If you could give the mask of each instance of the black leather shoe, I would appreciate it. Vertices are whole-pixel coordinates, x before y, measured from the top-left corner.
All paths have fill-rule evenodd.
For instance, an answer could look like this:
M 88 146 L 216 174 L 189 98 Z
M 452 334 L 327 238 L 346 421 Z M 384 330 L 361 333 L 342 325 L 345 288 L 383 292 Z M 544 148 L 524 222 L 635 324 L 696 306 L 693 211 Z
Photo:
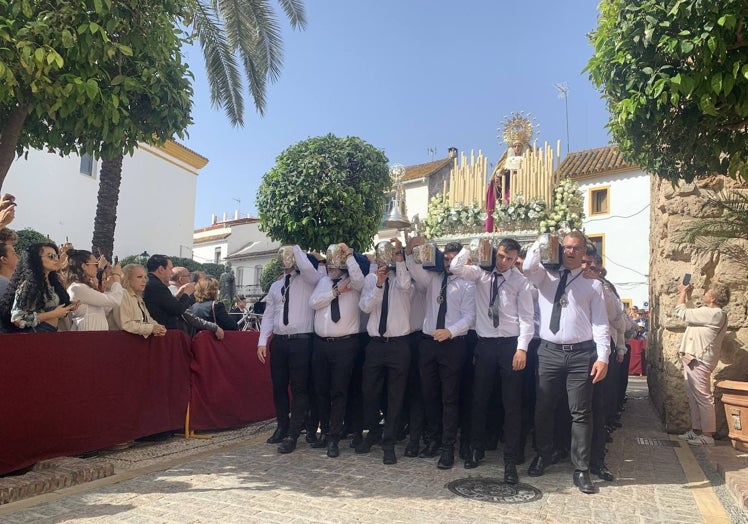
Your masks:
M 552 464 L 556 464 L 568 458 L 569 454 L 567 450 L 562 450 L 556 449 L 558 450 L 554 450 L 551 456 L 551 460 L 550 463 Z
M 327 436 L 325 435 L 321 435 L 321 437 L 317 439 L 314 443 L 311 444 L 311 448 L 318 449 L 323 449 L 327 447 L 328 441 Z
M 516 466 L 513 462 L 507 462 L 504 467 L 504 481 L 508 484 L 516 484 L 519 482 L 519 478 Z
M 540 455 L 536 455 L 532 461 L 528 469 L 528 475 L 532 477 L 538 477 L 543 475 L 546 466 L 545 459 Z
M 350 444 L 349 444 L 351 448 L 357 448 L 362 443 L 364 439 L 362 434 L 363 433 L 359 432 L 357 433 L 353 433 L 352 436 Z
M 269 444 L 278 444 L 282 442 L 288 435 L 288 431 L 284 429 L 280 428 L 276 428 L 276 429 L 272 436 L 265 441 Z
M 573 481 L 574 485 L 578 487 L 581 492 L 587 494 L 594 494 L 598 492 L 597 488 L 592 482 L 590 476 L 590 472 L 587 470 L 584 471 L 580 470 L 575 470 L 573 474 Z
M 404 456 L 411 458 L 418 457 L 420 448 L 419 442 L 415 441 L 409 441 L 406 447 L 404 452 Z
M 297 445 L 296 439 L 289 437 L 285 437 L 278 447 L 278 452 L 284 454 L 293 452 L 296 448 L 296 443 Z
M 442 444 L 438 441 L 432 441 L 428 442 L 419 455 L 420 458 L 433 458 L 438 454 Z
M 465 460 L 464 465 L 465 469 L 473 469 L 477 467 L 482 459 L 483 459 L 485 455 L 483 450 L 473 449 L 470 453 L 467 459 Z
M 337 442 L 332 440 L 328 440 L 327 447 L 327 456 L 331 458 L 335 458 L 339 456 L 339 449 L 338 444 Z
M 601 480 L 608 481 L 614 481 L 615 477 L 613 473 L 608 469 L 604 462 L 600 462 L 598 463 L 590 465 L 590 473 L 598 476 Z
M 388 465 L 396 464 L 397 461 L 394 449 L 390 448 L 383 450 L 383 464 Z
M 360 442 L 355 448 L 355 452 L 358 454 L 362 454 L 369 453 L 372 447 L 380 442 L 381 442 L 381 434 L 376 431 L 369 431 L 364 439 L 363 437 Z
M 311 432 L 307 432 L 306 437 L 305 435 L 305 440 L 309 445 L 316 443 L 318 439 L 316 433 Z
M 441 455 L 438 461 L 437 465 L 438 469 L 451 469 L 454 464 L 454 449 L 451 447 L 442 449 Z

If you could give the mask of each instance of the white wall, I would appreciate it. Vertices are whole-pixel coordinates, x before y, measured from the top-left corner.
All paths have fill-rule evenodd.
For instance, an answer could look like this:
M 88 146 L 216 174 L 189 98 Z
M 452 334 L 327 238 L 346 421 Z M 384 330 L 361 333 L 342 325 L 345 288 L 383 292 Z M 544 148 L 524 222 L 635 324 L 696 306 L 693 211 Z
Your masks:
M 604 265 L 608 272 L 607 278 L 615 285 L 622 299 L 632 299 L 633 305 L 641 307 L 648 299 L 650 196 L 650 176 L 639 170 L 629 172 L 607 175 L 586 180 L 577 180 L 584 196 L 586 218 L 584 222 L 585 233 L 589 235 L 604 234 Z M 597 188 L 609 185 L 609 200 L 610 212 L 606 214 L 590 216 L 590 188 Z
M 114 253 L 122 257 L 143 252 L 190 256 L 193 226 L 197 175 L 162 151 L 146 146 L 135 151 L 134 157 L 125 157 L 123 164 L 123 175 L 118 206 Z M 29 227 L 48 235 L 59 244 L 68 239 L 75 247 L 90 250 L 99 182 L 97 173 L 101 163 L 96 162 L 94 179 L 79 173 L 80 160 L 76 155 L 63 158 L 53 154 L 33 150 L 28 153 L 28 160 L 21 158 L 14 161 L 2 190 L 14 194 L 18 203 L 16 218 L 11 227 L 18 229 Z

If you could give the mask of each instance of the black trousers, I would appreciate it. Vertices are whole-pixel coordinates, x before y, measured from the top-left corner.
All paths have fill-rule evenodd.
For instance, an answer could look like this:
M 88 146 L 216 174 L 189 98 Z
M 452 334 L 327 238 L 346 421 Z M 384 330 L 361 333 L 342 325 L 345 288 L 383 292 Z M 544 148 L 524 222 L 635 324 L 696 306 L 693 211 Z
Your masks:
M 273 387 L 273 397 L 278 427 L 287 432 L 291 438 L 298 438 L 304 423 L 309 404 L 308 382 L 310 370 L 311 338 L 303 339 L 282 339 L 278 337 L 272 337 L 270 344 L 270 368 Z M 289 385 L 293 401 L 292 407 L 289 395 Z
M 364 428 L 364 411 L 362 387 L 362 379 L 363 367 L 365 356 L 365 349 L 369 342 L 369 336 L 367 332 L 357 334 L 358 340 L 348 391 L 348 396 L 345 415 L 344 419 L 343 432 L 350 434 L 360 434 Z M 347 435 L 340 435 L 344 437 Z
M 424 423 L 425 419 L 423 399 L 420 375 L 420 343 L 422 339 L 422 332 L 419 330 L 410 334 L 408 343 L 410 348 L 410 361 L 406 391 L 406 395 L 404 407 L 404 411 L 407 411 L 409 440 L 413 442 L 420 442 L 424 429 Z
M 407 337 L 398 340 L 385 342 L 375 340 L 371 340 L 365 350 L 365 359 L 363 367 L 363 391 L 364 419 L 365 427 L 371 431 L 378 431 L 380 407 L 382 398 L 382 393 L 386 384 L 386 403 L 387 407 L 382 437 L 382 448 L 393 448 L 395 444 L 397 431 L 399 426 L 407 383 L 410 360 L 410 352 Z
M 469 330 L 465 338 L 465 355 L 463 361 L 462 375 L 460 381 L 459 420 L 460 444 L 461 448 L 471 444 L 473 388 L 474 358 L 474 352 L 478 339 L 477 333 L 473 330 Z
M 508 337 L 504 338 L 483 338 L 478 340 L 474 353 L 473 397 L 472 410 L 472 445 L 474 449 L 484 449 L 487 406 L 497 379 L 501 380 L 501 400 L 504 410 L 504 460 L 515 463 L 522 451 L 520 443 L 521 438 L 522 372 L 512 370 L 512 362 L 517 346 L 517 337 Z
M 355 334 L 352 338 L 330 342 L 315 337 L 312 365 L 314 374 L 315 393 L 317 398 L 320 422 L 323 433 L 336 442 L 340 439 L 346 408 L 349 386 L 358 344 Z
M 597 356 L 594 346 L 590 349 L 567 352 L 550 348 L 545 342 L 541 342 L 538 352 L 538 368 L 535 422 L 536 442 L 539 454 L 549 463 L 553 451 L 554 415 L 561 392 L 565 389 L 568 396 L 568 405 L 572 420 L 571 437 L 571 460 L 577 470 L 589 470 L 592 430 L 592 382 L 589 374 Z
M 420 346 L 420 359 L 419 364 L 426 419 L 426 429 L 430 440 L 441 440 L 444 447 L 453 447 L 455 443 L 459 421 L 459 400 L 460 382 L 465 356 L 465 338 L 450 339 L 443 342 L 438 342 L 429 337 L 422 339 Z
M 528 346 L 526 358 L 526 366 L 522 373 L 522 432 L 521 445 L 524 450 L 528 435 L 534 427 L 534 418 L 536 399 L 537 352 L 540 342 L 540 338 L 533 338 Z M 533 440 L 533 447 L 535 447 L 534 438 Z
M 631 357 L 631 348 L 627 343 L 626 348 L 627 350 L 624 356 L 624 359 L 621 365 L 621 371 L 619 375 L 618 403 L 618 411 L 622 410 L 628 384 L 629 376 L 629 369 Z

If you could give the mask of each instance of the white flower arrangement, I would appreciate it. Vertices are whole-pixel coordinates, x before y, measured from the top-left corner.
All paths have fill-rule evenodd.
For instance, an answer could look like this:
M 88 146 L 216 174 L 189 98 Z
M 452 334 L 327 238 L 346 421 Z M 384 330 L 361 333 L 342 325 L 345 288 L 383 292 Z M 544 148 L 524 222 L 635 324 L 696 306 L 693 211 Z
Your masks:
M 499 203 L 493 212 L 493 216 L 496 221 L 499 228 L 506 231 L 523 230 L 529 227 L 535 228 L 539 221 L 543 219 L 547 216 L 546 209 L 547 207 L 545 201 L 538 199 L 533 199 L 526 202 L 523 195 L 517 195 L 510 203 L 504 202 Z
M 563 233 L 573 230 L 582 230 L 584 216 L 583 205 L 583 196 L 577 184 L 569 178 L 564 178 L 554 190 L 553 201 L 553 208 L 544 219 L 539 222 L 538 233 Z
M 485 220 L 485 215 L 476 203 L 465 205 L 460 203 L 450 206 L 446 196 L 440 193 L 434 196 L 429 203 L 427 217 L 424 221 L 425 230 L 424 235 L 428 238 L 434 238 L 453 233 L 479 231 Z

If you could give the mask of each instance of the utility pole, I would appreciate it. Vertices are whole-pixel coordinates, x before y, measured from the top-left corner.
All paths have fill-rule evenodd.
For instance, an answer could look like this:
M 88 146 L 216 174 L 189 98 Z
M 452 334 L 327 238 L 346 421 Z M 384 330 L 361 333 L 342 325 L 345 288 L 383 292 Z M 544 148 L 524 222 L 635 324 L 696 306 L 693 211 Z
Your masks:
M 555 83 L 554 87 L 558 92 L 560 97 L 564 99 L 565 105 L 566 128 L 567 146 L 567 153 L 568 155 L 570 146 L 569 129 L 569 124 L 568 101 L 569 89 L 567 83 L 563 82 L 564 83 Z

